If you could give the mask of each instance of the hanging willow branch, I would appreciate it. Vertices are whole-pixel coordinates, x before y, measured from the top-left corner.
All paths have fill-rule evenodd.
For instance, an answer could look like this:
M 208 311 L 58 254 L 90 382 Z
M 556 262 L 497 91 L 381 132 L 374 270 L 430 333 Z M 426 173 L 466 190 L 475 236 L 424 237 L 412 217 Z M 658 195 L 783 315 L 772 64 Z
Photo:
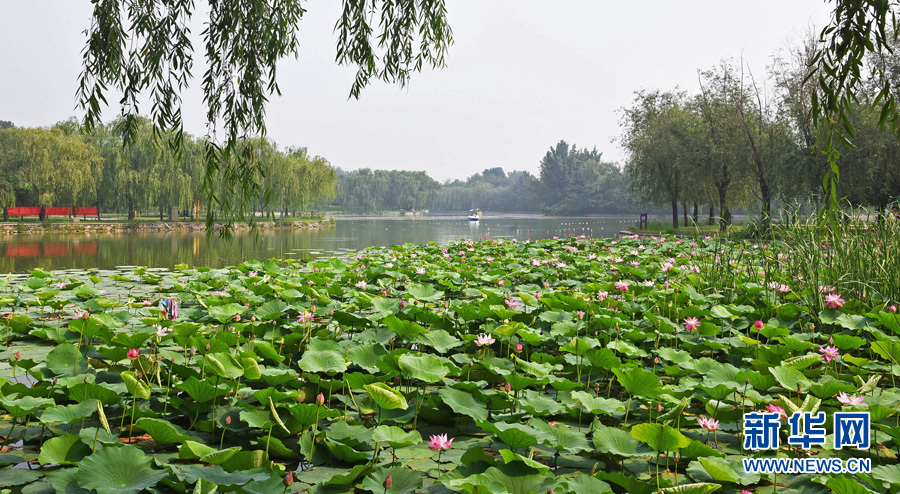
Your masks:
M 207 226 L 220 219 L 227 236 L 235 222 L 247 218 L 252 198 L 273 196 L 255 180 L 265 171 L 252 144 L 254 138 L 266 136 L 265 114 L 269 96 L 280 95 L 276 71 L 279 60 L 299 56 L 298 27 L 305 11 L 300 0 L 208 0 L 208 18 L 204 20 L 203 40 L 206 70 L 201 81 L 207 115 L 204 191 L 207 201 Z M 189 26 L 194 15 L 199 12 L 193 0 L 93 0 L 94 10 L 83 54 L 83 67 L 77 93 L 78 104 L 85 112 L 83 123 L 88 132 L 98 126 L 110 91 L 121 96 L 121 129 L 126 147 L 133 143 L 137 133 L 141 98 L 149 98 L 151 119 L 157 139 L 167 136 L 166 143 L 181 160 L 185 142 L 180 97 L 191 81 L 194 55 Z M 411 73 L 428 66 L 444 68 L 446 51 L 453 42 L 444 0 L 343 0 L 342 13 L 334 28 L 338 35 L 336 61 L 342 65 L 356 65 L 357 73 L 349 95 L 356 99 L 372 79 L 406 85 Z M 224 192 L 214 190 L 213 183 L 226 183 Z

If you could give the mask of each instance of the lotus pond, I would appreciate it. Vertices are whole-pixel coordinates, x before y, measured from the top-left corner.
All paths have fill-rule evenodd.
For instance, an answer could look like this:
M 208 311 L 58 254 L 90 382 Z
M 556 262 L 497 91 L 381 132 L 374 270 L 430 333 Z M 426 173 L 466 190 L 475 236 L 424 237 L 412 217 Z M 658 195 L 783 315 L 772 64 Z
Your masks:
M 646 493 L 899 492 L 900 482 L 897 377 L 900 373 L 900 321 L 896 313 L 897 294 L 884 294 L 828 270 L 827 262 L 811 277 L 783 246 L 656 237 L 596 239 L 573 237 L 535 241 L 498 240 L 374 248 L 346 258 L 253 262 L 226 269 L 195 268 L 33 272 L 3 282 L 0 366 L 0 492 L 221 492 L 278 493 L 287 492 Z M 767 410 L 824 411 L 829 418 L 837 411 L 868 411 L 871 417 L 871 448 L 834 450 L 830 433 L 824 446 L 807 450 L 786 444 L 787 424 L 782 424 L 780 449 L 756 452 L 743 449 L 742 413 Z M 870 474 L 778 475 L 745 473 L 742 457 L 868 458 L 873 463 Z

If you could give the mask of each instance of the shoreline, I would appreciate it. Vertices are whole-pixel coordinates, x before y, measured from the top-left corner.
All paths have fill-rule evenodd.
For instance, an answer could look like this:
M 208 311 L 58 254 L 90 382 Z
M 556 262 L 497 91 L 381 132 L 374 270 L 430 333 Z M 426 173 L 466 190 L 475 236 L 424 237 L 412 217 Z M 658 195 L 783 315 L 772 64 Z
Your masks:
M 208 230 L 205 222 L 192 222 L 140 221 L 136 222 L 118 221 L 78 221 L 80 222 L 50 223 L 26 223 L 0 222 L 0 236 L 21 235 L 84 233 L 164 232 L 199 232 Z M 233 226 L 235 231 L 250 231 L 254 228 L 262 230 L 284 230 L 291 229 L 304 230 L 334 226 L 334 219 L 311 219 L 294 221 L 264 221 L 258 222 L 252 227 L 246 222 L 237 223 Z M 215 227 L 219 229 L 221 224 L 216 222 Z

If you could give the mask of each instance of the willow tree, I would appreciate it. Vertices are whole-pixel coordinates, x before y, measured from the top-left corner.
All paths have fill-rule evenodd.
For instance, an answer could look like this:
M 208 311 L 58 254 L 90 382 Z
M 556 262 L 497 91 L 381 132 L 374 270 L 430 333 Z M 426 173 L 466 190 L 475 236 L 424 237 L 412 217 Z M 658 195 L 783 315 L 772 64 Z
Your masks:
M 283 58 L 299 56 L 298 34 L 305 11 L 302 0 L 261 0 L 196 2 L 192 0 L 94 0 L 92 20 L 83 54 L 83 67 L 77 94 L 80 105 L 85 111 L 84 124 L 89 131 L 100 125 L 102 108 L 110 91 L 121 94 L 124 144 L 131 145 L 138 139 L 140 103 L 145 97 L 150 103 L 150 113 L 158 138 L 168 134 L 168 143 L 179 158 L 183 155 L 185 138 L 180 100 L 193 78 L 195 51 L 189 33 L 194 16 L 208 8 L 203 23 L 204 72 L 201 83 L 207 114 L 204 189 L 207 200 L 207 222 L 211 224 L 220 206 L 225 220 L 243 218 L 262 189 L 259 177 L 264 170 L 245 140 L 266 135 L 265 114 L 269 97 L 280 93 L 277 77 L 278 64 Z M 338 35 L 336 60 L 339 64 L 356 66 L 357 72 L 349 94 L 356 99 L 364 87 L 376 79 L 405 86 L 411 74 L 426 66 L 441 67 L 452 37 L 443 0 L 343 0 L 341 15 L 335 26 Z
M 685 185 L 684 177 L 685 171 L 683 141 L 679 138 L 680 128 L 690 123 L 690 113 L 684 107 L 684 96 L 681 92 L 637 92 L 632 106 L 624 110 L 622 123 L 624 128 L 622 142 L 628 153 L 625 169 L 631 194 L 641 202 L 660 205 L 670 205 L 672 209 L 672 227 L 678 228 L 678 207 Z
M 38 205 L 45 206 L 73 206 L 90 194 L 93 188 L 93 182 L 99 173 L 102 160 L 96 149 L 77 134 L 68 134 L 58 128 L 22 128 L 3 131 L 13 133 L 11 159 L 19 162 L 15 165 L 19 180 L 32 184 L 35 188 Z

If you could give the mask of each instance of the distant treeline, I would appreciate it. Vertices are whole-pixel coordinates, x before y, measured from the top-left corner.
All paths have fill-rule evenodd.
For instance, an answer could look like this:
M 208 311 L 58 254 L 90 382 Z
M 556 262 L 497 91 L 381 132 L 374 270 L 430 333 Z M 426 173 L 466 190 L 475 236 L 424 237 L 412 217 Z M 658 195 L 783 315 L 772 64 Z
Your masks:
M 74 119 L 46 128 L 18 128 L 6 121 L 0 122 L 0 206 L 99 206 L 104 213 L 119 212 L 133 218 L 137 214 L 156 214 L 175 207 L 185 215 L 195 217 L 204 203 L 205 154 L 210 150 L 203 139 L 186 136 L 182 160 L 178 160 L 168 145 L 169 135 L 154 136 L 152 126 L 145 120 L 138 120 L 133 145 L 123 147 L 123 127 L 118 120 L 98 127 L 88 134 L 84 133 Z M 247 211 L 288 214 L 307 211 L 311 206 L 335 196 L 336 171 L 324 158 L 309 156 L 305 148 L 280 148 L 270 140 L 254 139 L 246 149 L 257 165 L 256 185 L 269 193 L 244 204 Z M 226 174 L 218 174 L 214 182 L 206 185 L 206 189 L 218 192 L 218 197 L 239 197 L 242 192 Z
M 540 176 L 536 177 L 527 171 L 504 171 L 501 167 L 489 168 L 464 180 L 455 180 L 441 184 L 423 172 L 373 170 L 365 169 L 348 172 L 338 171 L 337 196 L 330 206 L 340 210 L 358 212 L 374 212 L 396 210 L 464 211 L 475 208 L 497 212 L 539 212 L 562 215 L 577 215 L 625 212 L 629 210 L 628 187 L 622 170 L 612 163 L 602 161 L 598 150 L 579 149 L 561 141 L 541 159 Z
M 496 212 L 539 212 L 562 215 L 577 215 L 624 212 L 629 209 L 628 186 L 621 168 L 601 160 L 601 153 L 560 142 L 542 157 L 539 177 L 525 171 L 504 171 L 501 167 L 489 168 L 466 179 L 439 183 L 424 172 L 362 169 L 348 172 L 333 168 L 323 157 L 310 157 L 305 148 L 281 148 L 269 139 L 248 140 L 245 152 L 251 153 L 257 166 L 256 186 L 266 193 L 244 205 L 247 212 L 287 215 L 322 209 L 351 212 L 420 211 L 464 211 L 475 208 Z M 205 155 L 210 148 L 204 139 L 187 136 L 180 160 L 169 145 L 170 135 L 154 135 L 151 123 L 138 119 L 132 146 L 123 146 L 124 126 L 122 121 L 113 121 L 85 134 L 73 118 L 48 128 L 21 128 L 0 120 L 0 206 L 97 206 L 105 213 L 127 214 L 129 218 L 167 213 L 174 206 L 185 216 L 200 217 L 199 208 L 205 206 L 205 191 L 214 190 L 218 197 L 240 197 L 243 192 L 227 174 L 219 173 L 211 184 L 205 184 Z

